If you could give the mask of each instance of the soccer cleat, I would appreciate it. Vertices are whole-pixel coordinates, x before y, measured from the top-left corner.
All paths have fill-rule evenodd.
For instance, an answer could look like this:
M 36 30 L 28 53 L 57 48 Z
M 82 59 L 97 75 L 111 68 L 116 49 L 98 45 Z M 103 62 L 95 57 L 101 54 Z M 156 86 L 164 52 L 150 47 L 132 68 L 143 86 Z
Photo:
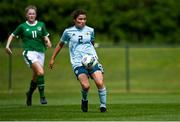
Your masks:
M 100 107 L 100 112 L 106 112 L 106 107 Z
M 40 103 L 43 104 L 47 104 L 47 101 L 45 97 L 41 97 L 40 99 Z
M 85 101 L 83 100 L 82 99 L 81 108 L 83 112 L 87 112 L 88 110 L 88 100 Z
M 26 94 L 27 99 L 26 102 L 27 106 L 31 106 L 32 104 L 32 95 L 28 94 L 30 93 L 28 91 Z

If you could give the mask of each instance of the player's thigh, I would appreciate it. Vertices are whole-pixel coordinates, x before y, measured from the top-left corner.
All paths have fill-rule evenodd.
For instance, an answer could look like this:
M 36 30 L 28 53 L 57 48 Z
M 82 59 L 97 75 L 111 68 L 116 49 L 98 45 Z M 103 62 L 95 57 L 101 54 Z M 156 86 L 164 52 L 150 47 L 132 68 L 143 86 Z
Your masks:
M 85 89 L 88 89 L 89 87 L 89 77 L 87 69 L 86 69 L 83 67 L 78 67 L 74 69 L 74 72 L 77 78 L 80 82 L 81 86 Z
M 39 64 L 42 65 L 42 68 L 44 66 L 45 54 L 40 52 L 32 51 L 23 51 L 23 56 L 26 64 L 27 64 L 30 68 L 32 64 L 36 62 L 37 62 L 41 63 Z
M 44 70 L 41 64 L 37 61 L 37 62 L 32 63 L 31 67 L 34 73 L 34 75 L 39 75 L 37 76 L 44 75 Z
M 82 89 L 87 90 L 90 88 L 89 80 L 87 75 L 83 73 L 79 75 L 78 78 L 82 87 Z
M 104 87 L 103 75 L 101 71 L 99 70 L 95 71 L 92 75 L 91 73 L 91 76 L 94 80 L 98 88 L 100 88 Z

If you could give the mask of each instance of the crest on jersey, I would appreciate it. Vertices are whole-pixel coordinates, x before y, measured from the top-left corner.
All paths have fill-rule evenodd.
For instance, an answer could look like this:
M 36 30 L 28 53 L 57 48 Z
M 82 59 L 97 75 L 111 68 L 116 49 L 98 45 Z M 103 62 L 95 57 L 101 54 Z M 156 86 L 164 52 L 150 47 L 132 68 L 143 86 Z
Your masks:
M 86 35 L 89 35 L 89 32 L 86 32 Z
M 40 27 L 41 26 L 37 27 L 37 30 L 41 31 L 43 29 Z
M 26 31 L 29 31 L 29 28 L 27 28 Z

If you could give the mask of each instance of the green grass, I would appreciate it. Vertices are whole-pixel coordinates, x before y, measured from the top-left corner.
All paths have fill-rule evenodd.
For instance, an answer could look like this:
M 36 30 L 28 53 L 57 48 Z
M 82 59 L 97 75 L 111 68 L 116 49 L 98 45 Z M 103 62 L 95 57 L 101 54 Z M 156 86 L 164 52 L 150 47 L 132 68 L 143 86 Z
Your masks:
M 46 96 L 48 100 L 48 104 L 44 106 L 39 104 L 39 95 L 37 91 L 34 93 L 33 100 L 33 106 L 28 108 L 25 104 L 25 92 L 27 91 L 31 77 L 31 70 L 27 68 L 22 58 L 21 49 L 13 49 L 12 64 L 12 90 L 8 91 L 8 56 L 5 54 L 3 49 L 0 49 L 0 121 L 23 120 L 61 120 L 66 121 L 76 120 L 78 121 L 91 120 L 114 121 L 112 120 L 135 121 L 180 121 L 180 74 L 179 76 L 180 68 L 180 48 L 130 48 L 130 92 L 126 92 L 125 52 L 124 48 L 98 48 L 97 51 L 101 62 L 105 70 L 104 78 L 107 88 L 108 93 L 107 98 L 108 113 L 99 113 L 99 100 L 96 87 L 93 81 L 90 82 L 91 86 L 88 98 L 89 100 L 89 113 L 82 113 L 80 109 L 80 102 L 81 98 L 80 91 L 80 86 L 72 71 L 69 59 L 68 49 L 64 48 L 57 58 L 55 66 L 53 70 L 48 69 L 48 62 L 53 50 L 47 51 L 45 64 Z
M 47 94 L 49 104 L 44 106 L 39 104 L 39 99 L 36 93 L 33 100 L 33 106 L 29 107 L 25 106 L 25 100 L 22 94 L 1 95 L 0 105 L 0 120 L 9 120 L 7 121 L 16 120 L 56 120 L 76 120 L 80 121 L 88 120 L 115 121 L 113 120 L 134 121 L 173 121 L 180 120 L 180 99 L 179 94 L 142 94 L 144 93 L 138 94 L 122 94 L 124 93 L 119 94 L 109 93 L 108 100 L 108 106 L 107 104 L 108 109 L 107 113 L 99 113 L 99 106 L 96 100 L 97 94 L 90 94 L 89 103 L 89 112 L 83 114 L 80 109 L 80 100 L 78 94 L 69 94 L 69 97 L 60 93 L 54 94 Z

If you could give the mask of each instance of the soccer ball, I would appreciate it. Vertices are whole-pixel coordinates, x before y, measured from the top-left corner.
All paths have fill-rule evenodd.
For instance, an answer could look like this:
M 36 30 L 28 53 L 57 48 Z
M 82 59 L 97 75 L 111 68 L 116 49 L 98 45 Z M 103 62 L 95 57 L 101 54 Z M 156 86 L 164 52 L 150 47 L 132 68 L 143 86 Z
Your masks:
M 98 60 L 93 57 L 89 55 L 84 55 L 81 62 L 83 63 L 81 64 L 87 68 L 87 69 L 91 69 L 92 68 L 99 62 L 96 61 Z

